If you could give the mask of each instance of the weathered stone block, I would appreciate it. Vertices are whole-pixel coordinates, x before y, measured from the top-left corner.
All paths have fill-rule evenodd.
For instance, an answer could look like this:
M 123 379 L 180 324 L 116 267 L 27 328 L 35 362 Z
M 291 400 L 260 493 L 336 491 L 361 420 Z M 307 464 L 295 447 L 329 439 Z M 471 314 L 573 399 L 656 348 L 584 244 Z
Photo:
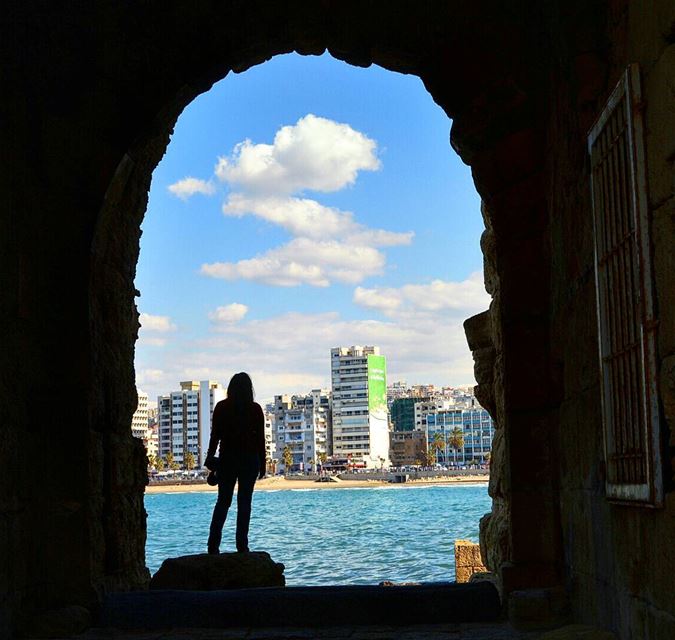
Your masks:
M 202 554 L 184 556 L 165 560 L 152 578 L 150 584 L 150 589 L 208 590 L 231 589 L 276 586 L 285 586 L 284 565 L 273 561 L 267 552 L 249 552 L 243 553 Z
M 463 540 L 457 540 L 455 543 L 455 558 L 457 566 L 470 567 L 483 564 L 480 552 L 480 547 L 478 544 Z
M 490 317 L 490 312 L 486 310 L 465 320 L 463 325 L 469 347 L 472 351 L 483 348 L 492 347 L 493 344 Z
M 466 540 L 455 540 L 455 566 L 456 582 L 461 583 L 468 582 L 472 575 L 477 572 L 485 572 L 486 570 L 481 555 L 480 545 Z
M 509 515 L 506 502 L 495 497 L 492 507 L 492 511 L 481 518 L 480 523 L 480 537 L 482 549 L 482 554 L 486 561 L 487 568 L 494 572 L 498 572 L 503 563 L 510 559 Z
M 468 583 L 473 572 L 470 567 L 456 567 L 456 582 L 461 583 Z

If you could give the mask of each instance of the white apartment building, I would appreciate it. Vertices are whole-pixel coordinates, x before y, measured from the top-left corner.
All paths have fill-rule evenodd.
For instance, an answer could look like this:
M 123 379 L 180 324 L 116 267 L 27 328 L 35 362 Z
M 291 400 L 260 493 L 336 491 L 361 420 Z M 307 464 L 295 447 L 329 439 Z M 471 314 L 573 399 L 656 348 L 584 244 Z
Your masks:
M 145 440 L 147 438 L 147 434 L 149 419 L 148 394 L 140 390 L 137 390 L 138 401 L 136 409 L 132 417 L 131 430 L 134 437 Z
M 180 390 L 158 397 L 159 455 L 164 458 L 171 451 L 176 462 L 183 465 L 187 451 L 194 455 L 197 466 L 203 466 L 207 451 L 211 428 L 213 409 L 218 402 L 226 397 L 226 389 L 216 381 L 186 381 L 180 383 Z
M 148 457 L 153 457 L 159 455 L 159 449 L 158 426 L 156 422 L 148 424 L 147 435 L 144 441 Z
M 386 379 L 386 359 L 376 346 L 352 346 L 331 348 L 331 373 L 333 404 L 333 457 L 338 458 L 350 458 L 354 466 L 377 468 L 389 462 L 389 438 Z
M 276 447 L 273 431 L 274 414 L 268 410 L 268 406 L 266 406 L 263 411 L 264 415 L 264 427 L 265 445 L 266 459 L 268 468 L 272 461 L 277 458 Z
M 330 455 L 331 410 L 330 391 L 323 389 L 316 389 L 305 395 L 277 395 L 274 400 L 273 419 L 273 440 L 276 451 L 275 456 L 279 467 L 285 470 L 285 464 L 283 460 L 284 450 L 289 447 L 294 459 L 290 471 L 316 471 L 317 462 L 322 454 Z
M 436 397 L 438 398 L 424 398 L 415 403 L 414 407 L 415 431 L 427 431 L 427 415 L 449 408 L 453 405 L 453 401 L 451 399 Z

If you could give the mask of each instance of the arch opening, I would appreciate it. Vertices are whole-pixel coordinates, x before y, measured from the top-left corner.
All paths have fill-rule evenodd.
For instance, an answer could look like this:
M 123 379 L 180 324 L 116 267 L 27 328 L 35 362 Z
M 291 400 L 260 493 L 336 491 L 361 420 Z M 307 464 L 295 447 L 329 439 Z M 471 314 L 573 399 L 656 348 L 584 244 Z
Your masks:
M 531 43 L 529 38 L 522 38 L 516 47 L 508 35 L 510 57 L 501 51 L 480 52 L 458 31 L 449 49 L 438 50 L 434 39 L 420 40 L 408 51 L 373 45 L 367 57 L 353 44 L 327 47 L 332 56 L 360 67 L 375 63 L 387 69 L 418 75 L 434 99 L 453 120 L 451 144 L 472 169 L 475 184 L 482 198 L 486 231 L 482 240 L 486 261 L 487 289 L 494 299 L 491 312 L 478 315 L 466 324 L 470 346 L 477 360 L 478 383 L 477 396 L 499 423 L 505 423 L 507 414 L 499 411 L 504 389 L 499 385 L 502 343 L 509 342 L 503 327 L 499 326 L 504 273 L 497 275 L 498 238 L 505 238 L 504 256 L 513 251 L 527 259 L 513 260 L 513 269 L 507 279 L 508 295 L 514 302 L 507 312 L 512 318 L 513 344 L 520 344 L 522 332 L 539 334 L 540 344 L 545 345 L 548 328 L 542 314 L 548 305 L 547 246 L 543 237 L 547 215 L 541 180 L 544 152 L 540 121 L 535 117 L 542 94 L 529 93 L 538 70 L 511 66 Z M 135 238 L 133 246 L 117 244 L 124 234 L 106 240 L 101 263 L 109 273 L 108 257 L 117 262 L 124 255 L 122 270 L 129 273 L 129 258 L 138 255 L 137 230 L 147 202 L 150 174 L 163 154 L 176 118 L 193 98 L 228 73 L 210 61 L 207 74 L 191 78 L 163 100 L 119 166 L 99 218 L 99 230 L 118 225 L 127 226 L 127 238 Z M 492 485 L 493 513 L 483 521 L 484 555 L 489 566 L 499 568 L 507 557 L 525 566 L 548 567 L 533 575 L 526 570 L 522 579 L 528 584 L 557 584 L 560 558 L 556 539 L 556 510 L 545 500 L 520 525 L 527 531 L 528 522 L 544 519 L 552 535 L 533 544 L 532 535 L 513 538 L 510 517 L 511 508 L 506 480 L 500 477 Z M 277 54 L 295 50 L 302 54 L 321 54 L 326 46 L 306 43 L 306 33 L 298 33 L 285 45 L 267 42 L 256 50 L 228 51 L 228 69 L 240 72 Z M 126 380 L 126 388 L 114 404 L 125 409 L 118 417 L 129 415 L 134 399 L 130 358 L 136 326 L 131 323 L 123 340 L 125 371 L 116 381 Z M 448 78 L 448 62 L 461 52 L 471 51 L 476 66 L 461 69 L 456 77 Z M 534 368 L 546 372 L 548 355 L 544 350 L 529 354 Z M 507 455 L 506 437 L 498 432 L 493 463 Z M 517 287 L 526 277 L 531 283 L 528 297 L 517 296 Z M 128 295 L 132 287 L 131 280 L 121 303 L 133 315 L 133 304 Z M 142 546 L 135 542 L 136 567 L 142 555 Z M 530 497 L 523 493 L 523 509 L 532 507 Z M 530 471 L 524 471 L 523 485 L 531 485 Z M 110 564 L 119 568 L 129 560 L 118 558 Z M 545 403 L 550 390 L 544 385 L 541 402 Z M 142 519 L 136 517 L 136 530 L 142 530 Z M 111 556 L 115 556 L 114 545 L 106 544 Z M 126 421 L 117 421 L 114 430 L 119 430 Z M 108 538 L 120 539 L 116 529 Z M 532 406 L 531 398 L 522 399 L 526 406 Z M 114 456 L 111 446 L 103 449 Z M 111 220 L 122 214 L 125 220 Z
M 69 467 L 53 489 L 84 506 L 75 519 L 44 525 L 43 538 L 50 536 L 51 526 L 66 543 L 66 565 L 32 543 L 31 553 L 48 571 L 38 586 L 25 577 L 15 602 L 94 602 L 104 591 L 143 587 L 148 577 L 143 561 L 145 464 L 143 451 L 127 434 L 136 400 L 132 354 L 138 329 L 134 280 L 140 229 L 152 172 L 164 153 L 175 121 L 186 105 L 232 71 L 239 72 L 281 53 L 319 54 L 325 52 L 356 66 L 378 65 L 389 70 L 418 75 L 435 101 L 453 121 L 452 145 L 471 169 L 482 201 L 487 230 L 482 240 L 492 309 L 467 323 L 470 346 L 476 358 L 479 400 L 516 440 L 500 437 L 503 459 L 527 437 L 532 421 L 555 425 L 544 409 L 551 404 L 547 325 L 549 249 L 546 239 L 547 211 L 544 180 L 544 67 L 526 64 L 538 50 L 541 16 L 475 3 L 459 16 L 444 3 L 381 14 L 375 6 L 353 8 L 318 5 L 305 12 L 298 7 L 259 7 L 254 3 L 215 16 L 203 7 L 180 7 L 163 15 L 141 9 L 123 47 L 116 45 L 91 62 L 107 69 L 94 83 L 75 90 L 73 78 L 59 77 L 45 93 L 68 106 L 87 104 L 48 141 L 51 145 L 70 136 L 82 145 L 67 145 L 69 165 L 55 153 L 46 154 L 45 170 L 52 178 L 53 193 L 41 192 L 42 202 L 74 212 L 67 225 L 50 224 L 37 233 L 52 233 L 49 246 L 60 273 L 78 275 L 53 284 L 68 312 L 44 314 L 39 321 L 59 327 L 60 335 L 48 343 L 49 361 L 69 362 L 70 378 L 79 384 L 86 399 L 70 416 L 68 437 L 55 445 L 55 460 L 90 460 L 90 464 Z M 548 446 L 545 442 L 526 466 L 490 487 L 495 501 L 492 519 L 483 526 L 487 536 L 498 542 L 489 563 L 499 570 L 506 559 L 515 567 L 509 586 L 559 584 L 561 560 Z M 18 256 L 17 307 L 26 318 L 36 317 L 31 255 Z M 526 394 L 509 383 L 509 367 L 526 365 L 535 383 Z M 107 18 L 83 12 L 73 30 Z M 81 169 L 77 187 L 71 179 L 61 181 L 65 165 Z M 33 510 L 39 514 L 47 499 L 29 488 Z M 552 535 L 541 540 L 530 529 L 533 522 L 548 527 Z M 531 336 L 540 347 L 521 357 L 522 343 Z M 524 513 L 516 535 L 509 516 L 514 509 Z M 542 411 L 537 416 L 513 413 L 534 406 Z M 531 282 L 526 296 L 519 288 L 524 278 Z M 73 345 L 79 346 L 77 362 L 68 356 Z M 523 428 L 514 430 L 508 424 L 516 419 Z M 62 467 L 45 458 L 45 468 Z M 34 357 L 45 359 L 36 342 Z M 67 39 L 68 34 L 56 30 L 52 36 Z M 121 63 L 108 66 L 110 55 Z M 86 39 L 82 48 L 98 46 Z
M 480 525 L 489 567 L 496 569 L 504 594 L 516 603 L 525 588 L 539 589 L 541 606 L 566 610 L 558 596 L 567 594 L 574 619 L 613 629 L 620 637 L 673 637 L 673 558 L 661 550 L 673 534 L 672 463 L 663 464 L 664 502 L 654 510 L 615 504 L 607 495 L 598 356 L 593 219 L 587 134 L 628 67 L 642 97 L 634 121 L 645 122 L 641 225 L 651 233 L 652 281 L 655 313 L 651 387 L 658 382 L 653 415 L 661 420 L 652 447 L 662 446 L 662 460 L 672 460 L 674 355 L 672 137 L 673 6 L 670 0 L 657 0 L 647 13 L 626 2 L 548 1 L 533 7 L 528 2 L 387 2 L 273 3 L 265 0 L 216 4 L 177 1 L 167 6 L 150 3 L 80 3 L 76 8 L 45 4 L 38 13 L 21 3 L 12 4 L 5 20 L 2 117 L 3 147 L 10 171 L 0 172 L 6 203 L 0 221 L 0 284 L 2 435 L 0 465 L 10 481 L 0 483 L 0 632 L 11 632 L 36 611 L 79 603 L 95 608 L 105 592 L 143 588 L 149 578 L 143 562 L 145 455 L 127 433 L 135 402 L 133 351 L 138 328 L 134 281 L 139 232 L 152 172 L 163 154 L 176 119 L 188 103 L 230 73 L 242 71 L 282 53 L 330 54 L 355 66 L 372 65 L 419 76 L 434 99 L 453 120 L 452 145 L 471 168 L 487 227 L 482 239 L 491 308 L 464 323 L 475 361 L 478 397 L 500 424 L 493 451 L 506 462 L 491 482 L 492 512 Z
M 153 176 L 136 283 L 142 328 L 136 352 L 137 386 L 167 408 L 158 418 L 157 477 L 198 474 L 208 440 L 208 426 L 185 398 L 187 417 L 171 421 L 171 402 L 179 397 L 179 386 L 198 397 L 198 379 L 226 383 L 232 373 L 249 362 L 260 400 L 274 421 L 274 396 L 303 395 L 318 387 L 331 391 L 330 350 L 340 345 L 375 344 L 386 357 L 388 381 L 407 379 L 419 387 L 433 383 L 447 390 L 433 401 L 445 411 L 442 422 L 417 426 L 418 460 L 405 460 L 410 475 L 431 476 L 434 469 L 412 470 L 412 466 L 445 467 L 434 472 L 444 477 L 486 467 L 493 430 L 491 418 L 454 386 L 473 387 L 473 364 L 462 330 L 463 319 L 488 307 L 482 273 L 480 204 L 467 171 L 448 144 L 449 122 L 416 79 L 381 70 L 357 70 L 331 58 L 283 56 L 223 81 L 189 105 L 176 126 L 166 154 Z M 297 518 L 292 557 L 287 542 L 272 536 L 266 549 L 286 565 L 288 584 L 371 583 L 383 580 L 451 580 L 454 576 L 453 539 L 477 539 L 479 517 L 489 510 L 486 494 L 469 489 L 471 519 L 458 525 L 450 515 L 456 500 L 446 492 L 447 510 L 440 502 L 424 517 L 397 519 L 398 536 L 389 542 L 394 555 L 414 541 L 425 561 L 407 569 L 396 557 L 370 558 L 371 567 L 343 562 L 338 576 L 320 571 L 323 558 L 307 559 L 315 540 L 334 538 L 356 547 L 342 559 L 364 557 L 357 547 L 376 548 L 378 541 L 348 532 L 313 514 L 317 505 L 307 504 Z M 353 468 L 367 467 L 374 473 L 398 464 L 389 457 L 389 441 L 357 451 L 349 426 L 336 428 L 327 415 L 327 433 L 300 434 L 271 426 L 273 456 L 282 470 L 284 447 L 293 448 L 292 473 L 315 474 L 319 448 L 328 467 L 348 455 Z M 167 512 L 169 500 L 189 502 L 188 497 L 145 497 L 149 520 L 146 554 L 148 567 L 155 572 L 169 547 L 173 555 L 202 552 L 210 516 L 205 511 L 189 532 L 179 525 L 182 515 Z M 415 521 L 440 532 L 445 509 L 448 530 L 441 540 L 412 534 Z M 276 168 L 260 178 L 260 167 L 250 165 L 260 152 Z M 462 439 L 457 450 L 451 448 L 451 418 Z M 172 528 L 181 532 L 184 548 L 171 547 Z M 308 437 L 311 452 L 300 452 L 295 439 Z M 272 495 L 255 493 L 265 514 Z M 192 504 L 211 502 L 211 496 L 193 496 Z M 271 530 L 257 522 L 255 508 L 252 529 Z M 462 415 L 449 412 L 451 406 L 466 409 Z M 392 535 L 384 523 L 379 535 Z M 300 245 L 314 247 L 304 255 Z M 175 422 L 183 430 L 174 437 Z M 186 470 L 186 449 L 192 474 Z M 216 401 L 224 392 L 211 391 Z

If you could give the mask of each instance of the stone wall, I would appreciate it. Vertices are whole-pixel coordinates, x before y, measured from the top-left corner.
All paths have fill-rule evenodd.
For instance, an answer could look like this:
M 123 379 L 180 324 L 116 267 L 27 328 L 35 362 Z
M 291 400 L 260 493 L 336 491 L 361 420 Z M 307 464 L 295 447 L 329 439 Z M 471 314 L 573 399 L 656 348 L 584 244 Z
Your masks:
M 613 629 L 619 638 L 675 638 L 675 557 L 670 548 L 675 536 L 675 505 L 672 492 L 673 400 L 672 362 L 675 351 L 675 43 L 675 5 L 669 1 L 648 3 L 609 2 L 606 14 L 598 12 L 595 21 L 581 24 L 572 8 L 560 17 L 568 26 L 564 48 L 560 45 L 552 101 L 558 108 L 551 114 L 549 126 L 550 148 L 557 150 L 550 155 L 550 190 L 557 197 L 551 201 L 552 293 L 551 324 L 555 342 L 554 357 L 562 377 L 562 396 L 560 405 L 559 476 L 561 520 L 566 570 L 566 581 L 576 619 Z M 628 63 L 639 62 L 643 78 L 649 198 L 658 318 L 658 349 L 665 429 L 664 446 L 667 497 L 663 510 L 612 504 L 606 498 L 600 399 L 589 160 L 585 146 L 587 133 Z
M 362 67 L 375 63 L 399 72 L 419 74 L 433 98 L 454 118 L 452 145 L 473 165 L 479 189 L 486 198 L 502 184 L 493 162 L 513 164 L 507 157 L 491 156 L 489 151 L 533 120 L 531 97 L 542 69 L 525 66 L 540 32 L 538 14 L 526 10 L 528 3 L 483 0 L 458 8 L 442 0 L 424 3 L 337 0 L 318 3 L 234 2 L 219 5 L 178 0 L 170 4 L 84 3 L 69 9 L 56 5 L 33 10 L 31 3 L 15 0 L 5 6 L 0 41 L 3 51 L 2 149 L 13 171 L 0 173 L 5 200 L 0 231 L 1 327 L 6 344 L 0 352 L 1 466 L 12 480 L 0 486 L 0 603 L 3 629 L 11 626 L 15 611 L 93 602 L 106 590 L 142 587 L 148 579 L 143 559 L 145 516 L 143 508 L 144 460 L 127 427 L 135 405 L 133 351 L 138 325 L 134 285 L 139 236 L 152 171 L 163 154 L 177 116 L 192 99 L 232 71 L 240 72 L 279 53 L 319 54 L 328 49 L 334 57 Z M 36 470 L 45 481 L 34 482 Z
M 486 563 L 500 575 L 505 591 L 566 584 L 577 617 L 614 627 L 622 637 L 655 637 L 671 623 L 673 558 L 662 542 L 673 539 L 673 505 L 657 512 L 614 507 L 604 500 L 598 408 L 586 131 L 621 70 L 630 59 L 642 62 L 646 80 L 649 167 L 659 325 L 659 354 L 666 421 L 674 421 L 673 178 L 672 120 L 673 4 L 658 0 L 642 11 L 638 3 L 577 0 L 540 2 L 481 0 L 472 3 L 334 0 L 312 3 L 248 2 L 82 3 L 70 8 L 12 0 L 4 7 L 0 38 L 3 55 L 2 148 L 9 170 L 0 173 L 4 203 L 0 220 L 0 464 L 9 479 L 0 486 L 0 633 L 12 627 L 18 611 L 80 603 L 92 605 L 104 591 L 144 587 L 148 579 L 144 563 L 143 454 L 128 430 L 135 403 L 133 353 L 138 326 L 134 281 L 140 231 L 152 171 L 163 154 L 181 109 L 216 81 L 284 52 L 323 53 L 362 67 L 375 63 L 393 71 L 418 74 L 435 101 L 453 118 L 451 145 L 470 166 L 483 203 L 486 285 L 493 298 L 490 310 L 466 323 L 476 360 L 477 392 L 497 424 L 490 491 L 495 504 L 480 528 Z
M 464 326 L 466 337 L 474 359 L 474 374 L 477 384 L 474 390 L 478 400 L 491 414 L 495 428 L 490 463 L 490 478 L 488 491 L 492 501 L 491 512 L 484 515 L 480 522 L 480 535 L 481 553 L 487 567 L 498 575 L 502 565 L 510 561 L 510 508 L 506 486 L 508 478 L 508 464 L 505 445 L 502 377 L 503 373 L 501 352 L 497 351 L 501 326 L 495 320 L 500 302 L 499 277 L 496 267 L 496 240 L 490 217 L 483 202 L 481 209 L 485 225 L 481 240 L 481 247 L 484 258 L 484 279 L 486 291 L 493 297 L 490 309 L 465 321 Z

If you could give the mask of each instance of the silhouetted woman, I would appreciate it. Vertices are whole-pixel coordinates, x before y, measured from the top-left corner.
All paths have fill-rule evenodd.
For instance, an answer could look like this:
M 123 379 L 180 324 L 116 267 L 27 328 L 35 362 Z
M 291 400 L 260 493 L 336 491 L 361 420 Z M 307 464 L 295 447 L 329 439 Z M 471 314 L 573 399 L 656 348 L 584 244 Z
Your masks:
M 236 535 L 236 547 L 238 552 L 247 552 L 252 495 L 256 478 L 262 478 L 265 473 L 264 415 L 260 405 L 254 402 L 252 382 L 247 373 L 241 372 L 233 376 L 228 386 L 226 399 L 217 403 L 213 413 L 211 434 L 205 463 L 209 469 L 217 471 L 218 483 L 218 497 L 213 513 L 207 547 L 210 554 L 219 554 L 222 531 L 232 499 L 235 483 L 238 483 Z M 217 445 L 220 446 L 219 460 L 215 464 L 214 457 Z

